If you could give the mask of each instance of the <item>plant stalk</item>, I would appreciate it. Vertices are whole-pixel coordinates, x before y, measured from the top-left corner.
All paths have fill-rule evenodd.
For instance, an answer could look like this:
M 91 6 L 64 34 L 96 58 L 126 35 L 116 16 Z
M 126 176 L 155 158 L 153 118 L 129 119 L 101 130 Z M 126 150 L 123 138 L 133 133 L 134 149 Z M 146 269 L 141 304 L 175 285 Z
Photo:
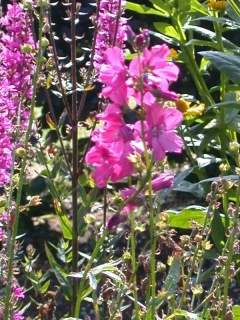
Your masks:
M 43 22 L 43 5 L 41 1 L 40 2 L 39 28 L 39 47 L 37 56 L 36 69 L 33 79 L 33 90 L 31 102 L 30 112 L 30 116 L 27 129 L 24 140 L 24 148 L 26 151 L 22 159 L 21 163 L 21 167 L 19 177 L 19 181 L 17 193 L 16 198 L 16 206 L 14 220 L 12 227 L 12 233 L 9 237 L 8 244 L 8 255 L 7 280 L 7 285 L 5 294 L 4 305 L 4 320 L 10 320 L 11 304 L 11 294 L 13 278 L 13 274 L 14 254 L 15 244 L 18 230 L 20 213 L 20 207 L 22 195 L 22 191 L 24 182 L 24 178 L 27 160 L 28 151 L 27 153 L 29 139 L 31 134 L 34 116 L 34 111 L 36 103 L 37 84 L 39 76 L 41 65 L 42 50 L 41 45 L 42 32 Z

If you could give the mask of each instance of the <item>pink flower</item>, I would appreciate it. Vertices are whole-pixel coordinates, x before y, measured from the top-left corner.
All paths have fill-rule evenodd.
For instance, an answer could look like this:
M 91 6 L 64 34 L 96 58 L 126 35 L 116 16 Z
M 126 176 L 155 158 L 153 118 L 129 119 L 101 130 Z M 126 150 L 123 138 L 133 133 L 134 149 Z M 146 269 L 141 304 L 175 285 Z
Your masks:
M 146 117 L 146 121 L 144 122 L 145 138 L 147 140 L 149 147 L 153 149 L 153 155 L 155 160 L 163 160 L 167 152 L 180 153 L 182 149 L 183 145 L 182 139 L 176 134 L 175 130 L 180 124 L 182 120 L 182 113 L 174 108 L 162 108 L 159 104 L 155 103 L 147 108 Z M 138 121 L 135 127 L 137 132 L 141 138 L 141 126 Z
M 170 188 L 172 186 L 173 182 L 174 176 L 168 173 L 162 173 L 160 174 L 152 180 L 152 188 L 155 192 L 166 188 Z
M 171 62 L 168 62 L 167 59 L 170 53 L 169 48 L 165 45 L 158 45 L 148 49 L 144 49 L 143 54 L 139 57 L 134 58 L 131 62 L 129 67 L 129 71 L 130 77 L 127 83 L 133 88 L 133 96 L 137 95 L 139 101 L 139 96 L 144 89 L 144 94 L 148 91 L 153 93 L 157 96 L 169 99 L 177 99 L 177 94 L 169 90 L 169 85 L 178 78 L 179 70 L 177 66 Z
M 126 83 L 127 69 L 125 65 L 124 60 L 123 53 L 121 49 L 117 47 L 113 47 L 106 50 L 105 55 L 105 64 L 103 64 L 100 70 L 99 80 L 105 85 L 102 91 L 102 94 L 105 98 L 109 98 L 113 102 L 121 106 L 126 103 L 127 99 L 127 88 Z
M 0 241 L 3 241 L 5 238 L 5 233 L 4 228 L 3 230 L 0 226 Z
M 18 312 L 14 312 L 13 315 L 12 320 L 24 320 L 24 317 L 22 312 L 20 311 L 16 311 Z
M 98 116 L 98 119 L 104 120 L 104 126 L 102 129 L 96 130 L 96 131 L 93 136 L 93 141 L 100 141 L 104 143 L 118 142 L 122 141 L 123 142 L 129 142 L 134 138 L 133 133 L 133 126 L 126 124 L 123 118 L 122 112 L 121 111 L 117 105 L 111 104 L 105 109 L 105 111 Z
M 9 222 L 10 218 L 9 213 L 8 213 L 4 211 L 0 216 L 0 221 L 5 224 L 7 224 Z
M 93 177 L 98 187 L 101 188 L 105 187 L 108 181 L 116 182 L 121 180 L 126 177 L 130 176 L 133 172 L 133 166 L 127 157 L 131 154 L 132 150 L 131 145 L 120 142 L 117 142 L 109 144 L 98 143 L 90 149 L 86 156 L 86 163 L 93 166 Z
M 24 289 L 21 287 L 14 287 L 12 290 L 13 294 L 16 299 L 24 299 L 25 297 Z
M 136 193 L 136 188 L 132 186 L 133 187 L 126 188 L 121 190 L 120 193 L 123 199 L 123 200 L 127 200 L 131 197 Z M 128 204 L 126 204 L 122 210 L 123 213 L 128 213 L 138 208 L 138 203 L 137 199 L 133 199 L 132 201 L 128 202 Z

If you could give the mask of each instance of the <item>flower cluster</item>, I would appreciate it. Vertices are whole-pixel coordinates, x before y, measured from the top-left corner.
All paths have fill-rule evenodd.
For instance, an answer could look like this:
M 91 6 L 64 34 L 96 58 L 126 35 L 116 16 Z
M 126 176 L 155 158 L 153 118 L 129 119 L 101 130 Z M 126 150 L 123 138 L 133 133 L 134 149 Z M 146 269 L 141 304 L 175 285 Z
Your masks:
M 13 166 L 12 154 L 14 147 L 14 134 L 17 130 L 17 124 L 20 124 L 20 131 L 25 130 L 28 117 L 28 111 L 27 104 L 32 94 L 31 81 L 34 70 L 33 55 L 33 50 L 35 46 L 31 30 L 31 25 L 29 17 L 19 3 L 8 4 L 7 14 L 0 19 L 0 26 L 3 31 L 0 35 L 0 187 L 9 183 L 11 167 Z M 18 115 L 20 121 L 17 121 Z
M 86 158 L 86 162 L 93 167 L 93 177 L 98 187 L 101 188 L 105 187 L 108 181 L 116 182 L 132 175 L 135 169 L 132 158 L 137 155 L 142 156 L 147 150 L 151 155 L 152 161 L 159 161 L 163 160 L 168 152 L 180 153 L 183 145 L 181 138 L 177 135 L 176 130 L 181 123 L 182 119 L 182 113 L 172 106 L 177 98 L 177 94 L 170 90 L 170 84 L 177 80 L 179 71 L 177 66 L 168 60 L 170 52 L 169 48 L 165 45 L 157 45 L 150 48 L 146 47 L 136 53 L 136 57 L 133 58 L 129 65 L 125 64 L 123 53 L 121 49 L 117 47 L 107 49 L 104 57 L 105 61 L 100 70 L 99 79 L 103 84 L 102 96 L 109 101 L 105 109 L 97 118 L 102 121 L 103 126 L 95 130 L 92 139 L 94 145 L 87 154 Z
M 125 0 L 101 0 L 100 3 L 98 23 L 98 29 L 96 41 L 94 60 L 94 65 L 97 71 L 104 62 L 104 54 L 107 48 L 111 47 L 116 46 L 121 48 L 126 40 L 126 19 L 122 17 L 122 12 L 123 14 L 125 4 Z

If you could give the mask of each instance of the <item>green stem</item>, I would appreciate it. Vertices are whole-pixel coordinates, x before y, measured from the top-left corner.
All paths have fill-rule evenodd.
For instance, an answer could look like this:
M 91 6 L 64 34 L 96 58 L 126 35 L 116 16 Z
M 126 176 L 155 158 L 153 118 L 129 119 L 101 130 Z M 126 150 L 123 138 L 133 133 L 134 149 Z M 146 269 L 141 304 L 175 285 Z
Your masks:
M 236 210 L 233 223 L 232 231 L 230 234 L 228 242 L 228 246 L 226 246 L 228 250 L 227 253 L 227 260 L 224 272 L 224 276 L 223 297 L 223 302 L 222 315 L 221 319 L 224 320 L 226 315 L 228 298 L 228 293 L 231 276 L 230 276 L 232 260 L 233 260 L 234 250 L 234 244 L 237 231 L 238 222 L 239 216 L 240 194 L 240 181 L 238 181 L 237 196 L 236 206 Z
M 187 43 L 187 38 L 184 31 L 180 21 L 179 18 L 175 18 L 177 19 L 172 19 L 174 25 L 180 36 L 180 43 L 181 49 L 185 58 L 185 62 L 191 75 L 192 76 L 199 93 L 204 102 L 208 105 L 210 105 L 214 104 L 214 101 L 202 76 L 197 65 L 195 57 L 191 48 Z
M 178 305 L 179 309 L 181 309 L 186 297 L 187 290 L 189 286 L 193 271 L 194 271 L 195 264 L 197 260 L 198 254 L 200 249 L 200 245 L 198 244 L 197 243 L 193 256 L 192 261 L 189 272 L 188 273 L 187 278 L 184 284 L 182 295 Z M 207 214 L 206 214 L 203 226 L 201 233 L 201 235 L 204 235 L 208 224 L 209 217 L 211 216 L 212 212 L 212 208 L 215 198 L 214 200 L 214 196 L 208 208 Z M 200 274 L 202 266 L 202 264 L 200 264 L 197 275 L 198 279 L 196 280 L 199 281 Z M 192 302 L 192 306 L 194 305 L 195 297 L 195 295 L 193 295 Z M 210 230 L 207 235 L 206 240 L 207 240 L 210 235 Z
M 85 284 L 88 273 L 90 270 L 95 260 L 101 249 L 105 239 L 108 234 L 108 230 L 106 228 L 103 232 L 101 237 L 97 241 L 94 249 L 90 259 L 87 264 L 83 273 L 78 289 L 77 294 L 77 298 L 74 313 L 74 317 L 78 318 L 80 314 L 80 311 L 81 303 L 84 297 L 82 294 L 84 289 Z
M 131 211 L 130 216 L 131 234 L 130 232 L 131 251 L 131 255 L 132 275 L 132 281 L 134 302 L 134 307 L 135 315 L 134 319 L 139 320 L 140 320 L 139 307 L 138 303 L 137 284 L 137 278 L 136 273 L 137 269 L 136 256 L 136 248 L 135 229 L 135 218 L 134 211 Z
M 22 196 L 22 192 L 24 181 L 24 176 L 26 167 L 27 159 L 28 151 L 27 153 L 29 139 L 31 134 L 34 116 L 34 111 L 36 103 L 37 84 L 41 66 L 41 62 L 42 52 L 41 44 L 43 21 L 43 5 L 41 1 L 40 2 L 39 28 L 39 46 L 36 65 L 36 70 L 33 79 L 33 91 L 32 95 L 30 112 L 30 116 L 27 129 L 24 140 L 24 148 L 26 151 L 22 159 L 21 163 L 21 167 L 19 177 L 19 181 L 17 193 L 16 198 L 16 204 L 15 215 L 13 224 L 12 229 L 12 233 L 9 237 L 8 244 L 8 256 L 7 279 L 7 285 L 5 294 L 4 305 L 4 320 L 9 320 L 9 316 L 11 311 L 11 294 L 13 278 L 13 274 L 14 254 L 15 245 L 18 229 L 20 213 L 20 205 Z
M 235 0 L 228 0 L 228 2 L 235 12 L 240 16 L 240 9 L 238 4 L 236 4 Z

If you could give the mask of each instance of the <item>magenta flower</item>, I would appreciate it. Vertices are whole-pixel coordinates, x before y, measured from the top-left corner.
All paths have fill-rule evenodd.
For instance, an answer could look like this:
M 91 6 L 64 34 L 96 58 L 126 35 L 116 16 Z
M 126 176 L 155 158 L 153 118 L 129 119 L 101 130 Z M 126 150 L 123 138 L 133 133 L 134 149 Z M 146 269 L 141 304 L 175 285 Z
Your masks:
M 175 130 L 180 124 L 182 120 L 182 113 L 174 108 L 162 108 L 159 104 L 155 103 L 147 108 L 146 117 L 146 121 L 144 122 L 145 138 L 147 141 L 149 146 L 153 151 L 154 160 L 163 160 L 167 152 L 179 153 L 182 151 L 183 143 L 181 138 L 177 134 Z M 141 128 L 140 122 L 137 122 L 135 126 L 139 136 L 142 137 Z
M 163 189 L 170 188 L 172 186 L 173 182 L 174 176 L 168 173 L 162 173 L 160 174 L 152 180 L 152 188 L 155 192 Z
M 132 187 L 122 189 L 120 192 L 121 196 L 124 199 L 122 200 L 127 200 L 131 197 L 136 193 L 136 188 L 132 186 Z M 133 199 L 132 201 L 128 202 L 128 204 L 126 204 L 122 210 L 123 213 L 128 213 L 138 208 L 138 203 L 137 199 Z
M 96 41 L 94 60 L 94 66 L 98 72 L 101 66 L 105 61 L 104 53 L 108 48 L 116 46 L 117 47 L 122 48 L 125 40 L 126 40 L 126 19 L 122 17 L 125 5 L 125 0 L 100 0 L 100 9 L 98 23 L 98 31 Z
M 93 141 L 95 141 L 99 142 L 100 140 L 104 143 L 118 142 L 121 141 L 124 143 L 126 142 L 130 142 L 134 138 L 133 131 L 133 126 L 126 124 L 123 118 L 123 115 L 121 111 L 117 105 L 111 104 L 112 105 L 108 105 L 104 112 L 99 115 L 98 114 L 98 119 L 103 120 L 104 120 L 104 126 L 102 129 L 96 130 L 95 134 L 93 136 Z
M 5 234 L 6 236 L 4 229 L 0 227 L 0 239 L 1 243 L 5 238 Z
M 24 320 L 24 317 L 22 312 L 20 311 L 16 311 L 18 312 L 14 312 L 13 315 L 12 320 Z
M 127 98 L 127 87 L 126 82 L 127 72 L 127 68 L 124 62 L 123 52 L 120 48 L 114 47 L 115 48 L 110 48 L 106 50 L 105 55 L 105 64 L 102 65 L 100 69 L 99 79 L 104 85 L 102 92 L 103 97 L 111 99 L 111 101 L 121 106 L 121 105 L 126 104 Z
M 167 61 L 170 52 L 169 48 L 165 45 L 158 45 L 148 49 L 144 49 L 143 54 L 139 57 L 134 58 L 131 62 L 129 67 L 129 71 L 130 77 L 128 83 L 133 89 L 133 96 L 137 95 L 139 101 L 139 96 L 144 89 L 144 93 L 151 92 L 159 97 L 170 99 L 177 99 L 177 94 L 169 90 L 169 85 L 173 82 L 177 80 L 179 72 L 178 67 L 174 63 Z
M 93 177 L 98 187 L 101 188 L 105 187 L 108 181 L 116 182 L 121 180 L 126 177 L 130 176 L 133 172 L 133 166 L 127 157 L 131 154 L 132 150 L 129 144 L 127 144 L 120 142 L 108 144 L 100 144 L 98 143 L 90 149 L 86 156 L 86 163 L 93 166 Z
M 20 299 L 24 299 L 25 297 L 24 289 L 21 287 L 15 287 L 12 289 L 13 295 L 17 300 Z

